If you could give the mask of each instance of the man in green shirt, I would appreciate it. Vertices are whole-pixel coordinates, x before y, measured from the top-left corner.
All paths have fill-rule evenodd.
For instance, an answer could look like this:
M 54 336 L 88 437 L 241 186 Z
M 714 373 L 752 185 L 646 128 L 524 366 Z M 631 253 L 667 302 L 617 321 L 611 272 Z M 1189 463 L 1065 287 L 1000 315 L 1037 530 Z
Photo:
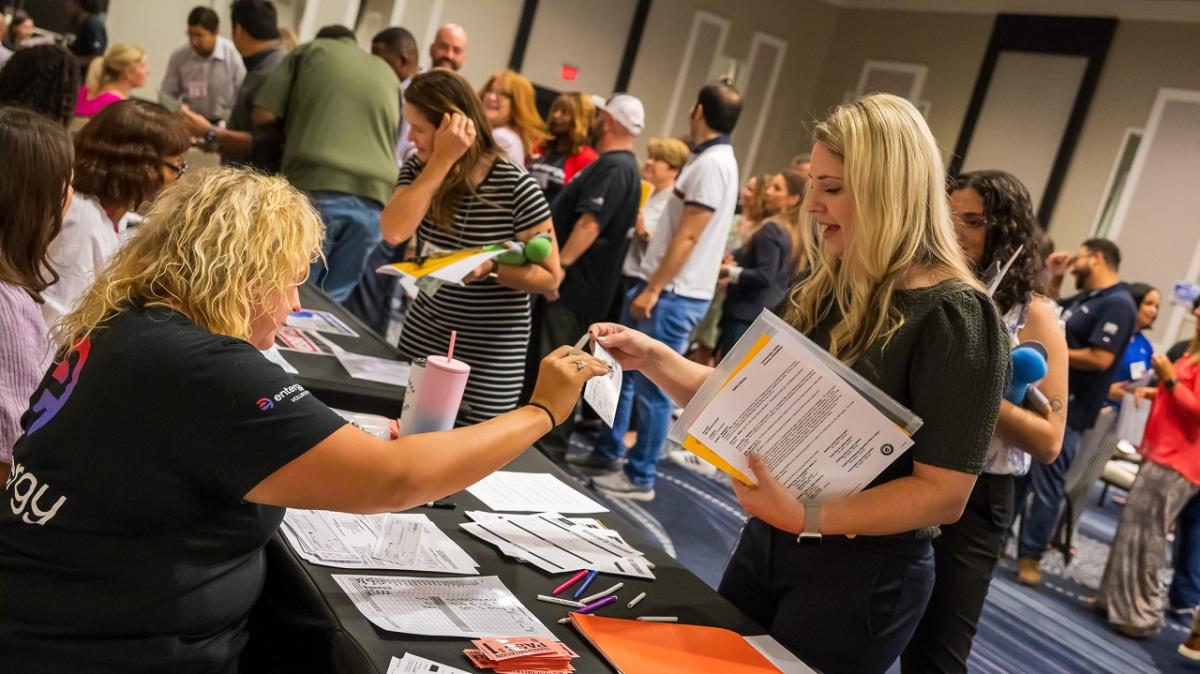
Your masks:
M 379 214 L 390 196 L 398 174 L 394 154 L 400 118 L 401 97 L 398 80 L 385 62 L 359 48 L 351 35 L 336 37 L 320 37 L 295 49 L 283 61 L 255 98 L 254 124 L 261 127 L 282 122 L 286 139 L 281 172 L 295 187 L 307 193 L 326 225 L 325 264 L 314 263 L 309 279 L 341 303 L 356 285 L 368 254 L 380 241 Z

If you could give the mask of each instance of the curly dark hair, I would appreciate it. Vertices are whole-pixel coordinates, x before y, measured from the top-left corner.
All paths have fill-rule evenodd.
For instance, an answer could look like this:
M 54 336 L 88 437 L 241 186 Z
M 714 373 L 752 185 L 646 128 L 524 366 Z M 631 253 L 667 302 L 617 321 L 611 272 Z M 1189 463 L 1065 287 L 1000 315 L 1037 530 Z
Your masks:
M 75 190 L 95 197 L 106 205 L 117 205 L 132 209 L 153 196 L 163 185 L 162 170 L 166 157 L 183 154 L 190 147 L 190 137 L 183 123 L 163 106 L 145 101 L 132 99 L 111 104 L 103 109 L 78 132 L 75 139 Z
M 67 127 L 71 121 L 76 103 L 76 97 L 80 84 L 79 69 L 73 56 L 62 46 L 46 44 L 29 47 L 16 51 L 0 71 L 0 104 L 27 108 Z
M 1007 263 L 1019 246 L 1023 246 L 1022 252 L 1002 280 L 993 297 L 994 302 L 1002 314 L 1007 313 L 1013 306 L 1028 302 L 1034 293 L 1044 293 L 1040 274 L 1043 264 L 1039 251 L 1044 235 L 1034 213 L 1032 203 L 1026 187 L 1017 178 L 1006 172 L 994 170 L 966 172 L 950 180 L 948 193 L 968 188 L 975 190 L 982 199 L 987 228 L 982 259 L 976 264 L 976 273 L 981 274 Z

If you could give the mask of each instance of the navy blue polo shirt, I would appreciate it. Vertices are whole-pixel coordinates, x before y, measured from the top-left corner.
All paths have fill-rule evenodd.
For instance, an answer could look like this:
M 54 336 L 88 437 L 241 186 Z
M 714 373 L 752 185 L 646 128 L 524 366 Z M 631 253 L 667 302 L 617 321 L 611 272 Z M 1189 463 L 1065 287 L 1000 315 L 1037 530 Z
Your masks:
M 1069 372 L 1069 394 L 1067 423 L 1073 430 L 1084 431 L 1093 425 L 1106 398 L 1109 386 L 1122 364 L 1122 357 L 1136 326 L 1137 308 L 1125 283 L 1119 283 L 1107 288 L 1080 293 L 1060 302 L 1063 309 L 1061 316 L 1065 329 L 1067 344 L 1070 349 L 1095 347 L 1114 354 L 1112 365 L 1104 370 L 1082 370 L 1071 368 Z

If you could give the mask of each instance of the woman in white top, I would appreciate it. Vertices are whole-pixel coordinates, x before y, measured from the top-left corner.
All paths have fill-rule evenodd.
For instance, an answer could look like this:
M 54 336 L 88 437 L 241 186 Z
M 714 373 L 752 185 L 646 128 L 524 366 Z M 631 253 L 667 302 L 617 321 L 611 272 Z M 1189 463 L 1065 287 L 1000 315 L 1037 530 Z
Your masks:
M 58 318 L 71 310 L 121 245 L 125 216 L 179 178 L 187 168 L 182 156 L 191 143 L 188 133 L 176 116 L 157 104 L 136 100 L 117 102 L 104 109 L 80 130 L 75 140 L 74 186 L 77 193 L 64 219 L 62 230 L 50 245 L 49 258 L 60 279 L 43 292 L 42 312 L 48 326 L 53 326 Z
M 968 656 L 995 566 L 1002 556 L 1006 534 L 1015 517 L 1016 499 L 1015 478 L 1028 473 L 1032 459 L 1052 464 L 1060 450 L 1065 427 L 1068 372 L 1067 345 L 1054 302 L 1041 294 L 1040 271 L 1043 263 L 1037 253 L 1041 235 L 1026 187 L 1012 175 L 999 171 L 973 171 L 952 179 L 950 198 L 952 217 L 959 242 L 982 282 L 989 285 L 1008 261 L 1016 257 L 992 296 L 1014 343 L 1038 341 L 1045 347 L 1049 371 L 1037 387 L 1051 404 L 1047 416 L 1003 400 L 983 472 L 977 481 L 960 521 L 941 527 L 941 535 L 934 540 L 936 579 L 930 602 L 901 659 L 903 672 L 966 672 Z
M 496 144 L 513 163 L 522 168 L 527 168 L 527 158 L 531 157 L 534 144 L 552 139 L 544 122 L 537 111 L 533 86 L 527 78 L 511 70 L 505 70 L 489 78 L 480 93 L 485 115 L 491 129 L 492 136 Z

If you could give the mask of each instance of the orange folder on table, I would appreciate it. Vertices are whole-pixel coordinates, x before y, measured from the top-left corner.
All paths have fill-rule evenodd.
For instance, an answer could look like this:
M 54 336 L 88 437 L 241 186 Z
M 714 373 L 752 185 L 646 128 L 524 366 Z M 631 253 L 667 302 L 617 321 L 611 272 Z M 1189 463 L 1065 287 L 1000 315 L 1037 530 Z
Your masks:
M 571 613 L 570 617 L 573 625 L 590 644 L 597 649 L 620 674 L 698 674 L 711 672 L 717 674 L 778 674 L 779 670 L 740 635 L 727 629 L 672 623 L 660 623 L 602 617 L 588 614 Z

